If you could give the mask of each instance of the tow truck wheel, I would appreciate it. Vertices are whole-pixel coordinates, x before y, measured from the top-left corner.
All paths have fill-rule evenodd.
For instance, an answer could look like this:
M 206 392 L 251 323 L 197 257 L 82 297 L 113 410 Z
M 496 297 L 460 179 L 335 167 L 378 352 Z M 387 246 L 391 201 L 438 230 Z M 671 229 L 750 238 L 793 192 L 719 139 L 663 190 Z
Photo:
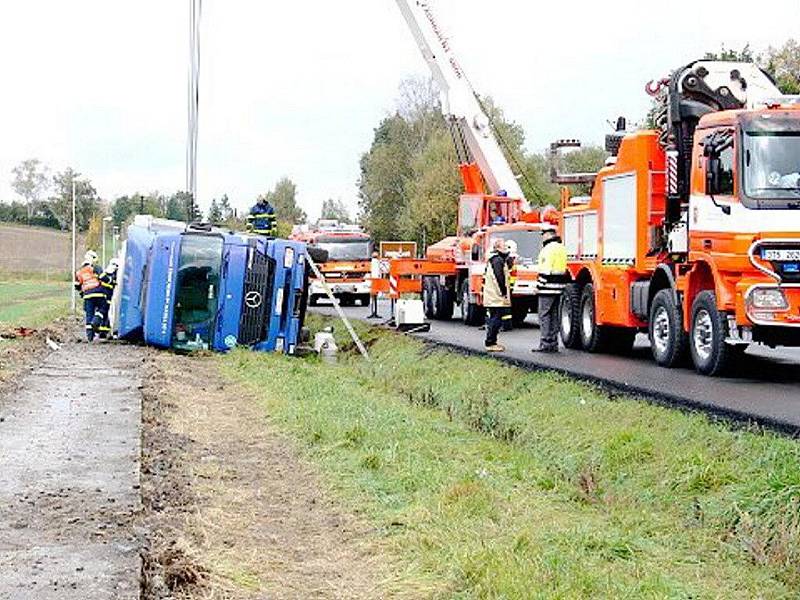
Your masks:
M 471 302 L 469 284 L 469 282 L 466 278 L 461 285 L 461 313 L 462 321 L 465 325 L 474 326 L 481 325 L 484 320 L 484 312 L 481 306 Z
M 597 325 L 596 320 L 596 312 L 594 288 L 593 284 L 589 283 L 584 288 L 581 296 L 579 321 L 580 339 L 583 349 L 588 352 L 595 353 L 600 352 L 604 349 L 605 343 L 604 328 Z
M 319 297 L 318 295 L 312 294 L 309 297 L 308 304 L 309 306 L 314 307 L 318 305 Z
M 424 277 L 422 284 L 422 298 L 425 317 L 429 319 L 433 319 L 435 310 L 434 308 L 432 287 L 433 279 L 429 277 Z
M 730 364 L 733 354 L 732 347 L 725 342 L 726 332 L 725 315 L 718 310 L 716 302 L 716 294 L 712 291 L 703 291 L 698 294 L 692 305 L 692 313 L 689 337 L 689 343 L 692 359 L 697 371 L 703 375 L 716 376 L 722 374 Z
M 681 309 L 675 298 L 675 292 L 670 289 L 663 289 L 656 293 L 650 309 L 648 331 L 652 354 L 657 364 L 664 367 L 671 368 L 681 363 L 686 355 L 687 349 L 687 338 L 683 325 L 683 319 Z
M 560 299 L 559 313 L 560 321 L 560 334 L 562 342 L 566 348 L 575 349 L 580 349 L 582 346 L 580 332 L 580 312 L 581 290 L 577 283 L 570 283 L 565 288 Z

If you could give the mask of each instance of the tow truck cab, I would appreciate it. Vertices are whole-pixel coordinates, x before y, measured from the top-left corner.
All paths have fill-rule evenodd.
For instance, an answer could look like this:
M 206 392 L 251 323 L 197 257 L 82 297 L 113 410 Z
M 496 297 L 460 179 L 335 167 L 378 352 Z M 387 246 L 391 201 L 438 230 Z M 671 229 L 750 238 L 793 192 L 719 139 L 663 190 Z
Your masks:
M 153 346 L 184 351 L 203 350 L 226 351 L 240 345 L 259 351 L 273 351 L 294 354 L 305 316 L 305 292 L 308 284 L 304 243 L 270 239 L 260 236 L 238 234 L 213 228 L 192 229 L 181 223 L 138 216 L 129 230 L 123 256 L 117 324 L 119 336 L 124 339 L 142 341 Z

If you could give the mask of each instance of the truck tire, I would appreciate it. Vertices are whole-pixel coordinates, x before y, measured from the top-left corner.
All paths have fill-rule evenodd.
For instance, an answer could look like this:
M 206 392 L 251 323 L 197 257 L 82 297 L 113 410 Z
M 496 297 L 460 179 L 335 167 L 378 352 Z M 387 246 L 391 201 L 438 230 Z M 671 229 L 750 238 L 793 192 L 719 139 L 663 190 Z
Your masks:
M 440 320 L 451 320 L 453 316 L 455 304 L 454 292 L 436 280 L 437 300 L 434 306 L 436 318 Z
M 668 368 L 672 368 L 682 363 L 686 356 L 688 349 L 688 339 L 683 326 L 683 318 L 680 305 L 676 302 L 674 290 L 669 289 L 662 289 L 655 295 L 649 311 L 649 318 L 648 333 L 653 357 L 658 365 Z
M 607 343 L 606 328 L 598 325 L 596 321 L 596 308 L 594 288 L 593 284 L 590 283 L 584 286 L 581 296 L 580 307 L 579 327 L 581 344 L 584 350 L 591 353 L 597 353 L 605 350 Z
M 513 327 L 518 328 L 523 325 L 531 309 L 531 302 L 526 299 L 521 300 L 512 301 L 512 305 L 511 310 Z
M 433 277 L 423 277 L 422 284 L 422 298 L 425 317 L 429 319 L 434 319 L 435 310 L 433 300 L 433 294 L 432 289 Z
M 570 283 L 565 288 L 561 296 L 559 309 L 560 325 L 560 335 L 562 342 L 566 348 L 573 349 L 582 349 L 580 330 L 580 312 L 581 290 L 577 283 Z
M 689 335 L 689 344 L 692 360 L 697 371 L 703 375 L 716 376 L 723 374 L 730 364 L 735 352 L 725 341 L 727 329 L 725 315 L 718 310 L 716 303 L 716 293 L 708 290 L 699 293 L 693 302 Z
M 318 305 L 319 300 L 319 296 L 315 294 L 311 294 L 310 296 L 309 294 L 308 304 L 309 306 L 314 307 Z
M 364 307 L 365 307 L 369 306 L 371 299 L 371 295 L 369 294 L 359 294 L 357 297 L 360 305 Z
M 472 326 L 477 326 L 484 323 L 485 313 L 482 307 L 475 303 L 471 302 L 470 298 L 469 281 L 467 278 L 462 281 L 460 292 L 461 300 L 461 313 L 462 321 L 465 325 Z

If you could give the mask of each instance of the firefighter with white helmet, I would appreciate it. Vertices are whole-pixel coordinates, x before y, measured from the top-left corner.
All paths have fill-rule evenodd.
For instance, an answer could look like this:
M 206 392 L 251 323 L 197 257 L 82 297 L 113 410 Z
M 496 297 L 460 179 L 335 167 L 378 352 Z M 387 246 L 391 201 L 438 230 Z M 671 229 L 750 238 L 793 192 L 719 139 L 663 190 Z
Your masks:
M 96 265 L 98 258 L 96 252 L 90 250 L 86 252 L 81 266 L 75 274 L 75 289 L 79 291 L 84 303 L 86 336 L 89 343 L 93 340 L 103 320 L 103 307 L 106 301 L 106 295 L 101 284 L 100 277 L 103 271 Z
M 99 278 L 105 297 L 105 301 L 101 309 L 102 315 L 102 320 L 97 329 L 101 338 L 107 338 L 111 331 L 109 317 L 109 311 L 114 292 L 117 285 L 117 275 L 119 264 L 117 258 L 112 258 Z

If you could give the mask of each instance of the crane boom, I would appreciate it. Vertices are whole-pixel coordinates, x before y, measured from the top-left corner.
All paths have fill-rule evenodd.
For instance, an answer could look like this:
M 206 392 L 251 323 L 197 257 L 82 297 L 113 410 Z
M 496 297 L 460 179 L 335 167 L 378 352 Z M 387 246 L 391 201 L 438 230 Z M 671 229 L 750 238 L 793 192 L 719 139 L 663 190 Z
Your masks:
M 522 190 L 491 129 L 490 122 L 466 76 L 454 54 L 448 38 L 444 33 L 433 13 L 430 0 L 395 0 L 412 34 L 440 89 L 442 100 L 442 109 L 451 126 L 455 127 L 454 137 L 460 162 L 465 163 L 476 163 L 492 195 L 504 190 L 511 198 L 518 198 L 527 204 Z M 466 144 L 467 153 L 458 147 L 460 143 Z

